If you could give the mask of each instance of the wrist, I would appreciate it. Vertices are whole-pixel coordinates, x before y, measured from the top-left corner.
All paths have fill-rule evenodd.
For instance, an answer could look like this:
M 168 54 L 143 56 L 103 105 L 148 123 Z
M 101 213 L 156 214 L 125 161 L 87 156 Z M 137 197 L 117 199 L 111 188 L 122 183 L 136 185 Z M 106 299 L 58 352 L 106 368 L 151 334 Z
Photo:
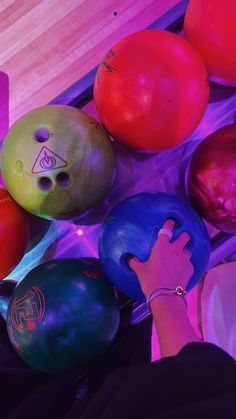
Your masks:
M 176 288 L 166 286 L 162 286 L 155 288 L 152 292 L 148 294 L 146 301 L 148 307 L 150 311 L 151 309 L 150 305 L 152 301 L 160 298 L 165 296 L 166 297 L 177 297 L 178 299 L 182 299 L 186 306 L 187 308 L 187 302 L 185 297 L 186 293 L 186 292 L 183 287 L 179 285 L 175 287 Z
M 160 295 L 152 300 L 150 303 L 149 308 L 150 306 L 151 311 L 156 310 L 160 311 L 161 310 L 170 310 L 170 308 L 173 310 L 182 310 L 186 311 L 187 307 L 183 297 L 173 294 L 169 295 Z

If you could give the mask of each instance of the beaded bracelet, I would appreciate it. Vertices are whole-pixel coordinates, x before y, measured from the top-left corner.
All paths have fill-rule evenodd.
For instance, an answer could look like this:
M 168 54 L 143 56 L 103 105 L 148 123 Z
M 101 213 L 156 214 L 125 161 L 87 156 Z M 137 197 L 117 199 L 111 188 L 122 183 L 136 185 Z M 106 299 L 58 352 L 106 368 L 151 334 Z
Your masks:
M 177 288 L 165 287 L 159 287 L 155 289 L 148 295 L 146 300 L 146 304 L 149 310 L 151 311 L 150 306 L 151 301 L 157 297 L 163 295 L 176 295 L 182 297 L 187 307 L 187 302 L 185 297 L 186 291 L 180 286 L 175 287 Z

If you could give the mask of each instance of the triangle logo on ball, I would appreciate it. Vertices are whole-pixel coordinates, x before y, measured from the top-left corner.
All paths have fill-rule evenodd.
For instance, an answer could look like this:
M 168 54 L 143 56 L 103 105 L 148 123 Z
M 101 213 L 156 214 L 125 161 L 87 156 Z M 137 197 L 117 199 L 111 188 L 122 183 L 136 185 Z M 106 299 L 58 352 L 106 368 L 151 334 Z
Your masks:
M 67 162 L 55 153 L 46 147 L 44 145 L 41 150 L 36 159 L 32 168 L 32 173 L 35 174 L 42 172 L 53 170 L 55 170 L 59 168 L 65 167 L 69 164 Z

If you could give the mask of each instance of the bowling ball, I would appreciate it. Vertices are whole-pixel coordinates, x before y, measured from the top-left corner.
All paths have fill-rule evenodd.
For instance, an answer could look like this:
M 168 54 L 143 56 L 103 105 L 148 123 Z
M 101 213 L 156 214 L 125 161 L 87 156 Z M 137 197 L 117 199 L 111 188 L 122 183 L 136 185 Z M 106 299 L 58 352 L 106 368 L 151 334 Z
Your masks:
M 4 281 L 0 281 L 0 314 L 6 321 L 6 317 L 8 305 L 13 291 L 17 284 L 17 282 L 13 280 L 2 280 Z
M 221 230 L 232 234 L 236 233 L 236 135 L 236 124 L 231 124 L 216 131 L 206 138 L 194 151 L 186 176 L 186 184 L 188 197 L 201 216 L 217 228 Z
M 97 260 L 82 258 L 80 259 L 73 259 L 53 260 L 40 265 L 35 268 L 18 284 L 13 293 L 9 305 L 7 315 L 7 324 L 9 336 L 13 346 L 22 359 L 32 367 L 53 374 L 63 373 L 77 366 L 82 365 L 94 359 L 106 350 L 112 341 L 119 327 L 119 310 L 117 301 L 112 287 L 102 271 Z
M 35 215 L 49 219 L 69 219 L 85 212 L 103 199 L 106 195 L 112 183 L 114 163 L 114 153 L 108 137 L 105 131 L 97 121 L 83 112 L 70 106 L 50 105 L 33 110 L 20 118 L 11 128 L 3 144 L 1 165 L 3 178 L 9 192 L 16 201 L 24 208 Z
M 115 286 L 128 296 L 141 301 L 145 300 L 135 272 L 128 265 L 128 261 L 133 255 L 142 261 L 146 261 L 149 257 L 153 246 L 157 238 L 158 232 L 168 218 L 175 220 L 175 226 L 172 240 L 175 240 L 183 232 L 188 232 L 191 238 L 186 247 L 192 252 L 191 261 L 194 267 L 194 273 L 190 279 L 186 287 L 187 291 L 194 287 L 200 280 L 205 272 L 208 262 L 210 251 L 210 246 L 208 234 L 204 224 L 198 215 L 189 203 L 175 196 L 161 192 L 157 193 L 141 193 L 130 197 L 122 202 L 111 212 L 103 226 L 99 244 L 99 252 L 103 267 L 108 277 Z
M 109 51 L 100 65 L 96 76 L 94 88 L 94 97 L 99 117 L 105 127 L 114 139 L 132 148 L 147 151 L 156 151 L 175 146 L 187 138 L 197 126 L 201 119 L 208 103 L 209 91 L 207 70 L 199 54 L 186 40 L 168 31 L 156 30 L 146 30 L 129 35 L 120 41 Z
M 0 251 L 0 279 L 2 279 L 8 275 L 21 260 L 25 252 L 29 238 L 29 232 L 27 216 L 25 212 L 11 197 L 6 190 L 0 187 L 0 244 L 1 242 Z
M 227 0 L 223 2 L 222 0 L 190 0 L 185 16 L 184 27 L 184 33 L 186 38 L 198 51 L 201 55 L 208 69 L 211 80 L 222 85 L 227 85 L 236 86 L 236 23 L 236 4 L 235 0 Z
M 26 375 L 28 370 L 28 376 L 37 375 L 41 374 L 37 370 L 33 370 L 27 366 L 24 362 L 17 354 L 14 350 L 9 339 L 7 331 L 7 327 L 5 319 L 0 315 L 0 364 L 1 372 L 10 369 L 11 373 L 16 368 L 21 368 L 17 372 L 19 372 L 18 377 L 21 377 L 21 383 L 22 385 L 22 380 L 23 370 Z M 2 409 L 2 405 L 3 399 L 1 399 L 1 415 L 3 414 Z M 10 405 L 8 411 L 13 407 Z M 9 403 L 11 401 L 8 399 Z M 24 396 L 27 397 L 27 394 Z M 2 382 L 4 381 L 2 378 Z M 12 398 L 11 403 L 12 405 Z M 16 372 L 15 376 L 16 378 Z

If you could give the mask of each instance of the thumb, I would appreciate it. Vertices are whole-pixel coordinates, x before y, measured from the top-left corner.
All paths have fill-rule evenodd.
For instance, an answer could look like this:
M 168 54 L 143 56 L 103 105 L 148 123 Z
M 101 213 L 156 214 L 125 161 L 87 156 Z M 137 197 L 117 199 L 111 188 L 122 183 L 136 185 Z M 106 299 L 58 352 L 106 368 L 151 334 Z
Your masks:
M 140 262 L 138 258 L 134 257 L 128 262 L 130 268 L 134 270 L 139 266 L 141 262 Z

